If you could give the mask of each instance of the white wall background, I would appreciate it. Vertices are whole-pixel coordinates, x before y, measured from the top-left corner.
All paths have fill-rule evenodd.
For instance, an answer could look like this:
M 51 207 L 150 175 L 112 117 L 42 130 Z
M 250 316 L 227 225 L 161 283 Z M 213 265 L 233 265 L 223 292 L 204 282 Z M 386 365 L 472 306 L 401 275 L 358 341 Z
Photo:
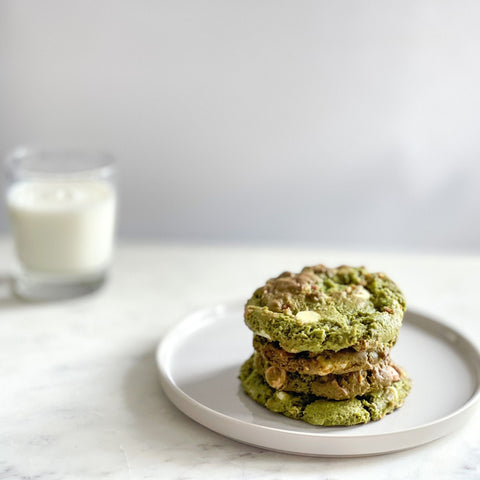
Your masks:
M 110 150 L 117 156 L 122 176 L 121 233 L 126 236 L 192 240 L 302 242 L 325 245 L 480 252 L 480 1 L 376 0 L 217 0 L 4 0 L 0 2 L 0 149 L 7 150 L 21 143 L 34 146 L 81 146 Z M 0 217 L 0 230 L 5 230 L 5 212 Z

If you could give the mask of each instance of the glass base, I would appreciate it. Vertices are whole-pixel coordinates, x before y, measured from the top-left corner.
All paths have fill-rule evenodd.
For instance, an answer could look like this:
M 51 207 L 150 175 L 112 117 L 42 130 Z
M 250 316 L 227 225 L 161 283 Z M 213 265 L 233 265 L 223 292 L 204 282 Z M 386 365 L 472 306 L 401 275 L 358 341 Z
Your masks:
M 14 294 L 24 300 L 33 301 L 43 301 L 69 299 L 90 294 L 99 289 L 106 282 L 106 276 L 105 272 L 101 272 L 88 275 L 62 275 L 25 272 L 20 274 L 14 279 L 13 286 L 13 290 Z

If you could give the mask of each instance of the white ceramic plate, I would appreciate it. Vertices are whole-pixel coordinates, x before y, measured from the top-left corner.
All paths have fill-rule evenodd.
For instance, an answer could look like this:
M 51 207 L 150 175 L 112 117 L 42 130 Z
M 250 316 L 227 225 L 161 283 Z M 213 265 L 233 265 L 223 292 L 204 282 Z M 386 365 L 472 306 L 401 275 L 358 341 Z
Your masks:
M 192 314 L 174 328 L 162 341 L 157 351 L 157 361 L 163 389 L 172 402 L 189 417 L 214 431 L 241 442 L 273 450 L 298 454 L 321 456 L 352 456 L 377 454 L 411 448 L 439 438 L 459 428 L 470 416 L 480 397 L 480 354 L 470 341 L 453 329 L 432 318 L 412 312 L 407 312 L 397 344 L 392 352 L 392 357 L 405 368 L 413 380 L 413 388 L 403 407 L 379 421 L 352 427 L 318 427 L 271 412 L 257 404 L 243 393 L 237 376 L 240 366 L 252 353 L 252 334 L 243 323 L 243 305 L 239 303 L 218 306 Z

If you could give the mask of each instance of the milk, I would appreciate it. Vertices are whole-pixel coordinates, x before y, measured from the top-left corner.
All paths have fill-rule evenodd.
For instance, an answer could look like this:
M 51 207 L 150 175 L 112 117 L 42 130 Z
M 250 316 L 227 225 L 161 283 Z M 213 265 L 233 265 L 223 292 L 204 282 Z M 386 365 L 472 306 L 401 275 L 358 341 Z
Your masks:
M 114 189 L 110 183 L 94 180 L 88 181 L 26 180 L 12 185 L 7 192 L 7 202 L 18 256 L 23 268 L 31 272 L 74 275 L 93 274 L 103 271 L 108 266 L 111 257 L 115 224 L 116 198 Z

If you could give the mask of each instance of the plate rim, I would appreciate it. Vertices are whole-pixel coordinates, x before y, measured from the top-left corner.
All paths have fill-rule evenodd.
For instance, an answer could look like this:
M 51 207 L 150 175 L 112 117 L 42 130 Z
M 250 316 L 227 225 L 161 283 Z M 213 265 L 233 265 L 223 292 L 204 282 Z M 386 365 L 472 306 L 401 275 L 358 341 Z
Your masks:
M 252 423 L 215 410 L 205 405 L 189 395 L 178 386 L 167 367 L 169 363 L 163 361 L 174 348 L 177 336 L 192 323 L 196 323 L 194 330 L 190 329 L 191 333 L 205 327 L 209 322 L 193 322 L 200 317 L 218 315 L 218 310 L 227 310 L 243 308 L 243 302 L 237 300 L 218 304 L 195 310 L 184 316 L 181 321 L 171 328 L 157 345 L 155 357 L 161 385 L 163 390 L 172 403 L 181 411 L 191 419 L 215 432 L 232 439 L 250 445 L 280 452 L 298 454 L 318 456 L 358 456 L 373 455 L 397 451 L 415 447 L 438 439 L 450 433 L 454 429 L 448 428 L 455 419 L 466 420 L 467 414 L 476 407 L 480 400 L 480 349 L 460 331 L 450 324 L 440 319 L 437 315 L 431 314 L 417 308 L 408 308 L 408 311 L 421 320 L 405 319 L 410 323 L 425 330 L 421 324 L 425 323 L 456 336 L 457 340 L 466 345 L 470 351 L 464 355 L 475 359 L 475 363 L 467 363 L 474 368 L 476 383 L 473 394 L 464 404 L 450 413 L 432 421 L 411 427 L 387 432 L 351 435 L 347 434 L 339 434 L 333 435 L 326 432 L 304 431 L 292 431 L 280 426 L 276 427 Z M 441 426 L 445 426 L 442 431 L 423 440 L 414 442 L 406 442 L 412 445 L 395 448 L 376 449 L 367 453 L 354 453 L 336 454 L 289 449 L 283 449 L 272 447 L 262 442 L 254 442 L 248 441 L 232 432 L 227 433 L 214 425 L 220 419 L 228 424 L 243 428 L 258 430 L 266 433 L 280 435 L 289 439 L 296 438 L 339 441 L 380 440 L 391 437 L 427 433 Z M 207 420 L 201 416 L 202 412 L 208 415 Z M 448 339 L 448 344 L 453 344 L 452 340 Z

